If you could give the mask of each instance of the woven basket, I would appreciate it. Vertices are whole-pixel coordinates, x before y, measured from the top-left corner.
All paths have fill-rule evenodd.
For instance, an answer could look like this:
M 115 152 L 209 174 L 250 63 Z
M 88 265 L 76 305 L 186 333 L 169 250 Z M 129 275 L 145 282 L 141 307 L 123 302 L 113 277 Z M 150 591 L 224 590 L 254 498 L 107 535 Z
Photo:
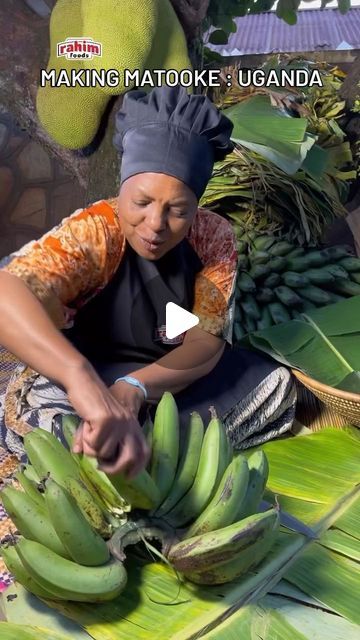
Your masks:
M 349 421 L 349 424 L 360 427 L 360 394 L 357 394 L 340 390 L 319 382 L 299 371 L 293 369 L 292 372 L 296 378 L 320 400 L 325 404 Z

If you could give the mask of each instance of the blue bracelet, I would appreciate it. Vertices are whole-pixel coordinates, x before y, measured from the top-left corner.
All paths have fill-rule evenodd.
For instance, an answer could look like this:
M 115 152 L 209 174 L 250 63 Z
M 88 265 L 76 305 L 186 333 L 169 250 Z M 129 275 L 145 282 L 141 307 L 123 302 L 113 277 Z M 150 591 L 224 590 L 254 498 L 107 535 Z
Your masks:
M 114 385 L 117 382 L 121 381 L 125 381 L 131 385 L 141 389 L 144 394 L 144 399 L 146 400 L 148 396 L 147 391 L 144 385 L 139 381 L 135 378 L 131 376 L 125 376 L 118 378 L 114 381 Z

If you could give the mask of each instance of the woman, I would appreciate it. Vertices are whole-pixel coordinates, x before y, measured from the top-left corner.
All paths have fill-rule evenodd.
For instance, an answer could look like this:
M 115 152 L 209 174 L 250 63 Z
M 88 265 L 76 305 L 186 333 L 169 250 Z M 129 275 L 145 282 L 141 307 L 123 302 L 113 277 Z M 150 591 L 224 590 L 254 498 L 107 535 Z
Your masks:
M 9 257 L 0 273 L 1 344 L 21 361 L 2 395 L 3 412 L 1 434 L 7 448 L 22 457 L 22 434 L 33 427 L 51 429 L 61 438 L 61 413 L 77 413 L 82 419 L 74 449 L 98 458 L 104 472 L 134 475 L 146 465 L 149 454 L 140 426 L 146 405 L 156 403 L 166 389 L 175 394 L 183 424 L 192 410 L 198 410 L 207 421 L 209 405 L 215 405 L 236 448 L 245 448 L 285 432 L 291 427 L 295 404 L 295 388 L 287 370 L 252 352 L 231 347 L 236 259 L 236 241 L 230 224 L 217 214 L 197 208 L 199 200 L 211 176 L 213 164 L 231 151 L 232 124 L 205 96 L 189 96 L 184 89 L 163 87 L 146 94 L 138 90 L 127 93 L 116 119 L 115 145 L 122 154 L 121 185 L 118 199 L 98 202 L 73 214 L 49 233 Z M 165 338 L 165 306 L 171 301 L 199 316 L 199 324 L 171 342 Z

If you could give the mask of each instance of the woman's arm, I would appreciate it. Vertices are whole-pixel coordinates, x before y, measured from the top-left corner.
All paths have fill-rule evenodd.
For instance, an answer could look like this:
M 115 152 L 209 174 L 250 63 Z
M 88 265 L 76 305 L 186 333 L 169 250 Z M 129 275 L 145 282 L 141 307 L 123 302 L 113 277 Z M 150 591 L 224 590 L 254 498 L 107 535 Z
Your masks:
M 185 388 L 195 381 L 209 373 L 215 366 L 221 357 L 225 347 L 225 341 L 198 328 L 194 327 L 186 333 L 183 344 L 176 348 L 172 352 L 161 358 L 157 362 L 129 374 L 132 375 L 145 385 L 148 393 L 148 402 L 157 402 L 165 391 L 176 393 Z M 120 382 L 111 387 L 115 392 L 117 385 L 124 384 Z

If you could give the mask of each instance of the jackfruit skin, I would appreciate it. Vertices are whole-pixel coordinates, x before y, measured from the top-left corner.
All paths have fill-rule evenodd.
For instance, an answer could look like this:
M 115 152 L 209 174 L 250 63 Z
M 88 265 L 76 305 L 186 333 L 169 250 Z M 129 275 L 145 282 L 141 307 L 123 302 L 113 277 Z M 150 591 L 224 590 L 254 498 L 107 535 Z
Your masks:
M 183 29 L 170 0 L 159 0 L 159 18 L 157 28 L 150 53 L 145 65 L 145 69 L 152 71 L 155 69 L 175 70 L 179 72 L 184 69 L 192 70 L 192 65 L 188 53 L 187 41 Z M 147 93 L 151 91 L 153 87 L 150 85 L 145 85 L 140 88 Z M 188 93 L 192 93 L 193 89 L 191 86 L 186 88 Z M 152 73 L 152 77 L 155 84 L 156 78 Z M 163 80 L 159 84 L 164 85 Z
M 48 84 L 44 87 L 38 87 L 36 99 L 36 107 L 39 120 L 46 131 L 58 144 L 70 149 L 82 149 L 91 143 L 99 127 L 100 122 L 110 97 L 102 92 L 97 88 L 76 86 L 71 88 L 66 86 L 52 87 Z M 83 35 L 81 5 L 84 0 L 58 0 L 53 9 L 50 20 L 50 56 L 46 70 L 55 69 L 57 74 L 62 69 L 66 69 L 70 75 L 71 69 L 79 70 L 84 67 L 82 59 L 72 60 L 57 57 L 57 43 L 62 41 L 69 37 L 78 37 Z
M 102 56 L 84 60 L 84 67 L 91 69 L 116 69 L 119 73 L 119 84 L 115 87 L 106 86 L 99 88 L 102 92 L 111 95 L 117 95 L 132 88 L 135 84 L 125 87 L 123 82 L 124 78 L 124 69 L 134 70 L 138 69 L 143 70 L 152 47 L 160 16 L 160 7 L 162 3 L 157 0 L 107 0 L 83 0 L 81 9 L 82 21 L 82 30 L 85 35 L 102 44 Z

